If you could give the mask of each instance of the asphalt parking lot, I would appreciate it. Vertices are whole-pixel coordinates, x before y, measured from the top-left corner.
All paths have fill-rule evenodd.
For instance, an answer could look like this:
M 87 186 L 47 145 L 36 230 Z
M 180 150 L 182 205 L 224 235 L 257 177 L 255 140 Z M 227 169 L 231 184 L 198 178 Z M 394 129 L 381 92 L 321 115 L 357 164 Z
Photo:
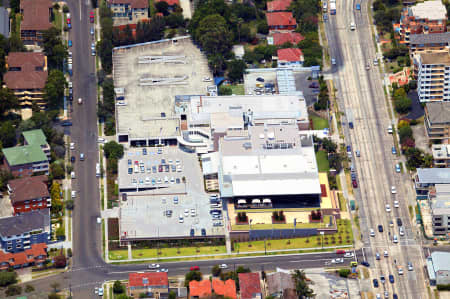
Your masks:
M 122 191 L 127 189 L 127 200 L 121 203 L 121 235 L 124 231 L 129 237 L 144 238 L 155 238 L 189 236 L 197 236 L 224 235 L 223 220 L 219 217 L 213 218 L 210 212 L 212 208 L 209 196 L 204 190 L 203 177 L 196 154 L 186 152 L 175 146 L 167 146 L 160 148 L 150 147 L 129 149 L 119 163 L 119 186 Z M 222 210 L 221 206 L 213 209 Z

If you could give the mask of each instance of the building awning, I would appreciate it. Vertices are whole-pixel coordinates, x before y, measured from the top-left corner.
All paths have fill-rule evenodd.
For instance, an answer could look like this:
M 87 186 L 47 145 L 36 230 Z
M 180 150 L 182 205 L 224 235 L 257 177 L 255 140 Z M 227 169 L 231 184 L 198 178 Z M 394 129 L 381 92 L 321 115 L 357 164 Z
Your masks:
M 269 198 L 265 198 L 264 200 L 263 198 L 263 203 L 271 203 L 271 200 Z
M 260 202 L 260 200 L 258 199 L 253 199 L 252 202 L 254 204 L 259 204 Z
M 238 202 L 238 204 L 246 204 L 246 200 L 244 199 L 239 199 Z

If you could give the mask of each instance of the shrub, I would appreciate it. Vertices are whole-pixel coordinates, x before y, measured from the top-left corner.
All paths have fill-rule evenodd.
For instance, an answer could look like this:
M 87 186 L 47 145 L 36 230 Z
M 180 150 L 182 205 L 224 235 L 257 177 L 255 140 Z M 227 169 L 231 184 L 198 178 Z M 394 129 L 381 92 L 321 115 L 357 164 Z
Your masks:
M 113 285 L 113 293 L 116 294 L 120 294 L 125 292 L 124 287 L 119 280 L 116 280 Z
M 351 272 L 351 270 L 349 269 L 345 268 L 343 269 L 339 269 L 338 274 L 339 272 L 339 276 L 342 277 L 347 278 Z
M 35 290 L 33 286 L 31 285 L 26 285 L 25 290 L 25 292 L 30 293 L 28 292 L 33 292 Z
M 64 13 L 68 13 L 69 11 L 69 7 L 66 5 L 63 6 L 63 11 Z
M 9 285 L 17 282 L 17 276 L 16 272 L 0 272 L 0 287 L 8 286 Z
M 17 285 L 11 285 L 6 289 L 5 294 L 8 296 L 20 295 L 22 292 L 22 287 Z
M 442 291 L 449 291 L 450 289 L 450 284 L 438 284 L 437 286 L 437 290 Z

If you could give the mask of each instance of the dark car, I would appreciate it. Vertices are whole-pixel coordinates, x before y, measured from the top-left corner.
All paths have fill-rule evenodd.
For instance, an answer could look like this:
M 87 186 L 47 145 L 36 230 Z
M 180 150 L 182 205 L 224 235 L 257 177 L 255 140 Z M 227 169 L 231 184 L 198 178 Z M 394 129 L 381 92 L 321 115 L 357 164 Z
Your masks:
M 60 124 L 63 126 L 72 126 L 72 122 L 68 121 L 65 121 Z
M 397 218 L 397 224 L 400 228 L 402 225 L 402 220 L 399 218 Z
M 190 271 L 196 271 L 200 270 L 199 266 L 191 266 L 190 269 Z
M 318 82 L 312 82 L 309 86 L 309 88 L 319 88 L 319 86 Z
M 385 282 L 385 278 L 382 274 L 380 277 L 380 282 L 384 284 Z
M 366 267 L 370 267 L 370 264 L 366 261 L 362 261 L 360 264 Z
M 203 227 L 201 230 L 201 232 L 202 236 L 206 236 L 206 231 Z
M 70 158 L 71 163 L 74 163 L 76 159 L 75 156 L 71 156 L 71 160 Z
M 378 288 L 379 286 L 378 280 L 377 279 L 373 279 L 373 284 L 374 288 Z
M 255 80 L 259 82 L 264 82 L 265 81 L 264 78 L 260 77 L 259 77 Z
M 357 181 L 356 180 L 352 180 L 352 184 L 353 188 L 357 188 L 358 186 Z
M 391 273 L 389 276 L 389 279 L 390 283 L 394 283 L 394 277 Z
M 393 294 L 393 299 L 398 299 L 398 297 L 396 293 Z
M 379 232 L 383 232 L 383 226 L 382 225 L 378 225 L 378 228 Z
M 145 148 L 142 149 L 142 154 L 145 155 L 147 155 L 147 149 Z

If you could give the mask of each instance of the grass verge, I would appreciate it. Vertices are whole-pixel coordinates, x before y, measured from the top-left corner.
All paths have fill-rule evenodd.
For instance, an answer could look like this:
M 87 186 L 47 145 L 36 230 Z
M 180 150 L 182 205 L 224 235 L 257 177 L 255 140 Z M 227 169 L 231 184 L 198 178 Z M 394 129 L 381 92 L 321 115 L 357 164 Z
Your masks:
M 103 259 L 105 259 L 106 242 L 105 229 L 105 220 L 102 219 L 102 245 Z
M 232 90 L 232 94 L 239 95 L 245 95 L 244 84 L 235 84 L 233 85 L 229 85 L 229 88 L 230 86 Z
M 345 199 L 342 193 L 338 193 L 338 194 L 340 209 L 342 212 L 346 212 L 347 210 L 346 200 Z

